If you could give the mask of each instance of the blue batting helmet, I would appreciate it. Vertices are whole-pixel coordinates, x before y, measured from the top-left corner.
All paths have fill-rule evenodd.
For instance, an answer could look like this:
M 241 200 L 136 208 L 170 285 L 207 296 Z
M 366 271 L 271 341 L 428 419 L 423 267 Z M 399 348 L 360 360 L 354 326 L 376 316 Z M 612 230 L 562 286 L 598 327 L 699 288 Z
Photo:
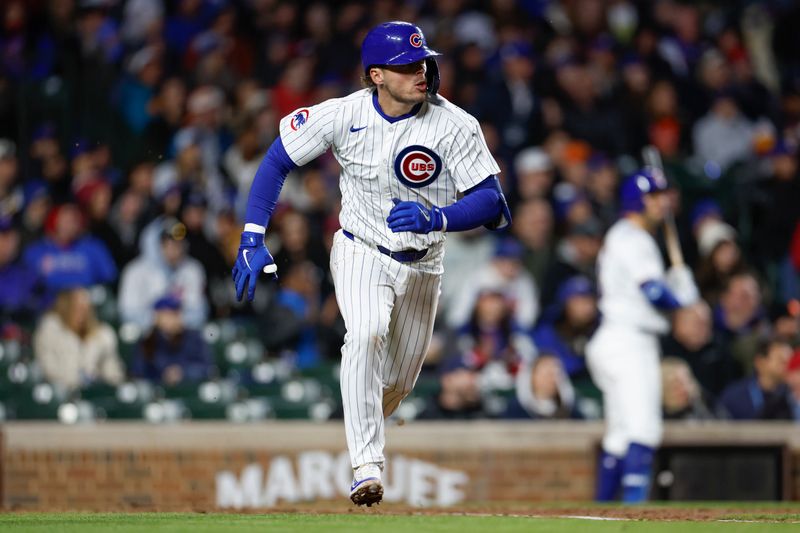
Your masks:
M 647 167 L 638 171 L 624 181 L 621 187 L 620 194 L 621 212 L 641 212 L 644 208 L 643 197 L 647 194 L 667 190 L 668 184 L 662 172 L 656 169 Z
M 419 27 L 407 22 L 395 21 L 381 24 L 371 29 L 362 43 L 361 54 L 362 65 L 366 75 L 372 66 L 397 65 L 404 65 L 414 63 L 421 60 L 425 60 L 427 69 L 426 75 L 429 93 L 433 95 L 438 90 L 439 78 L 438 66 L 434 58 L 442 54 L 429 48 Z

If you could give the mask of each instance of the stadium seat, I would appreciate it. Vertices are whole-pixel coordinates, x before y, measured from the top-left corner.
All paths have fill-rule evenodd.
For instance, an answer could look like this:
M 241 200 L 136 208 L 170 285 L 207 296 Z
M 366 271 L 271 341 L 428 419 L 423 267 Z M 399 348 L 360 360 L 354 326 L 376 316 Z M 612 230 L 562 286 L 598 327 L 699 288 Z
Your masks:
M 314 403 L 310 402 L 295 402 L 289 401 L 279 398 L 271 398 L 270 403 L 274 417 L 280 420 L 306 420 L 310 418 L 310 409 Z

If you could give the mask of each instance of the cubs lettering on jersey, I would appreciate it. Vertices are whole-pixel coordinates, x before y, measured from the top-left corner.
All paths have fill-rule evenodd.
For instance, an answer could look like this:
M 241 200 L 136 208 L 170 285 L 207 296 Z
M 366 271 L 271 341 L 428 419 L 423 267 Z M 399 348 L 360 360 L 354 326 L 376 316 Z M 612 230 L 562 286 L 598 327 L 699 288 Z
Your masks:
M 396 156 L 394 166 L 396 175 L 399 180 L 406 185 L 413 188 L 417 188 L 427 186 L 438 177 L 442 169 L 442 162 L 440 157 L 432 150 L 424 146 L 418 145 L 413 145 L 404 149 Z
M 392 233 L 384 221 L 394 205 L 392 199 L 421 202 L 425 207 L 450 205 L 457 200 L 457 194 L 476 185 L 487 177 L 501 171 L 486 145 L 477 120 L 442 97 L 434 97 L 406 117 L 389 117 L 382 114 L 372 90 L 364 89 L 343 98 L 332 99 L 311 107 L 295 111 L 281 120 L 280 133 L 286 152 L 299 167 L 331 148 L 342 169 L 340 179 L 342 198 L 340 221 L 342 227 L 365 241 L 392 250 L 417 249 L 432 249 L 419 268 L 437 269 L 444 232 L 434 232 L 424 235 L 407 232 Z

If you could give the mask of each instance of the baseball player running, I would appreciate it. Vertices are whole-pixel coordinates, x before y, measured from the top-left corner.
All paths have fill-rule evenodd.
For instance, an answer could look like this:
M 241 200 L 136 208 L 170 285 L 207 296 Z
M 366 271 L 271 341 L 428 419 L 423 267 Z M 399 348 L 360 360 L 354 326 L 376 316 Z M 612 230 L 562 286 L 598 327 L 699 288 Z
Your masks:
M 273 259 L 264 243 L 265 231 L 287 172 L 317 157 L 330 147 L 342 168 L 340 181 L 342 199 L 341 228 L 335 235 L 330 264 L 338 301 L 347 329 L 342 349 L 341 386 L 347 443 L 354 471 L 351 498 L 356 505 L 380 503 L 383 493 L 381 477 L 384 464 L 384 423 L 414 386 L 430 342 L 440 288 L 445 232 L 468 230 L 483 225 L 496 230 L 507 226 L 512 219 L 496 176 L 500 169 L 490 154 L 476 119 L 437 94 L 439 77 L 435 51 L 429 49 L 420 28 L 405 22 L 389 22 L 374 27 L 364 39 L 361 52 L 365 89 L 292 112 L 280 121 L 280 137 L 272 144 L 258 170 L 249 194 L 240 250 L 232 273 L 238 297 L 252 299 L 260 271 L 276 277 Z
M 623 215 L 608 231 L 598 259 L 599 306 L 603 321 L 587 346 L 587 363 L 593 379 L 603 393 L 606 425 L 598 476 L 597 500 L 604 501 L 614 500 L 621 486 L 623 502 L 634 503 L 644 501 L 648 498 L 654 450 L 659 445 L 662 433 L 659 352 L 658 336 L 669 332 L 668 312 L 707 313 L 707 308 L 701 303 L 690 271 L 684 266 L 672 267 L 667 273 L 654 235 L 668 213 L 667 182 L 658 170 L 643 169 L 627 179 L 621 187 L 621 204 Z

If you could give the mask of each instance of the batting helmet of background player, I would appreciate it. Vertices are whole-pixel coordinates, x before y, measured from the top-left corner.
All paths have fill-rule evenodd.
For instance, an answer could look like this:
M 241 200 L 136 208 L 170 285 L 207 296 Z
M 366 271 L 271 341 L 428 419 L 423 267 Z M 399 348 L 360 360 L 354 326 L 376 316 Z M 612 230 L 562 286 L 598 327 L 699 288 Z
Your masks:
M 644 210 L 644 203 L 643 199 L 645 195 L 657 192 L 668 190 L 668 184 L 662 172 L 656 169 L 647 167 L 638 171 L 626 179 L 621 186 L 620 195 L 621 210 L 623 213 L 630 212 L 640 212 Z
M 434 57 L 442 54 L 429 48 L 420 29 L 411 23 L 399 21 L 394 21 L 381 24 L 371 29 L 363 41 L 361 51 L 361 59 L 365 74 L 369 77 L 369 68 L 374 67 L 411 64 L 421 60 L 425 60 L 426 70 L 427 92 L 431 95 L 435 95 L 439 86 L 439 69 Z

